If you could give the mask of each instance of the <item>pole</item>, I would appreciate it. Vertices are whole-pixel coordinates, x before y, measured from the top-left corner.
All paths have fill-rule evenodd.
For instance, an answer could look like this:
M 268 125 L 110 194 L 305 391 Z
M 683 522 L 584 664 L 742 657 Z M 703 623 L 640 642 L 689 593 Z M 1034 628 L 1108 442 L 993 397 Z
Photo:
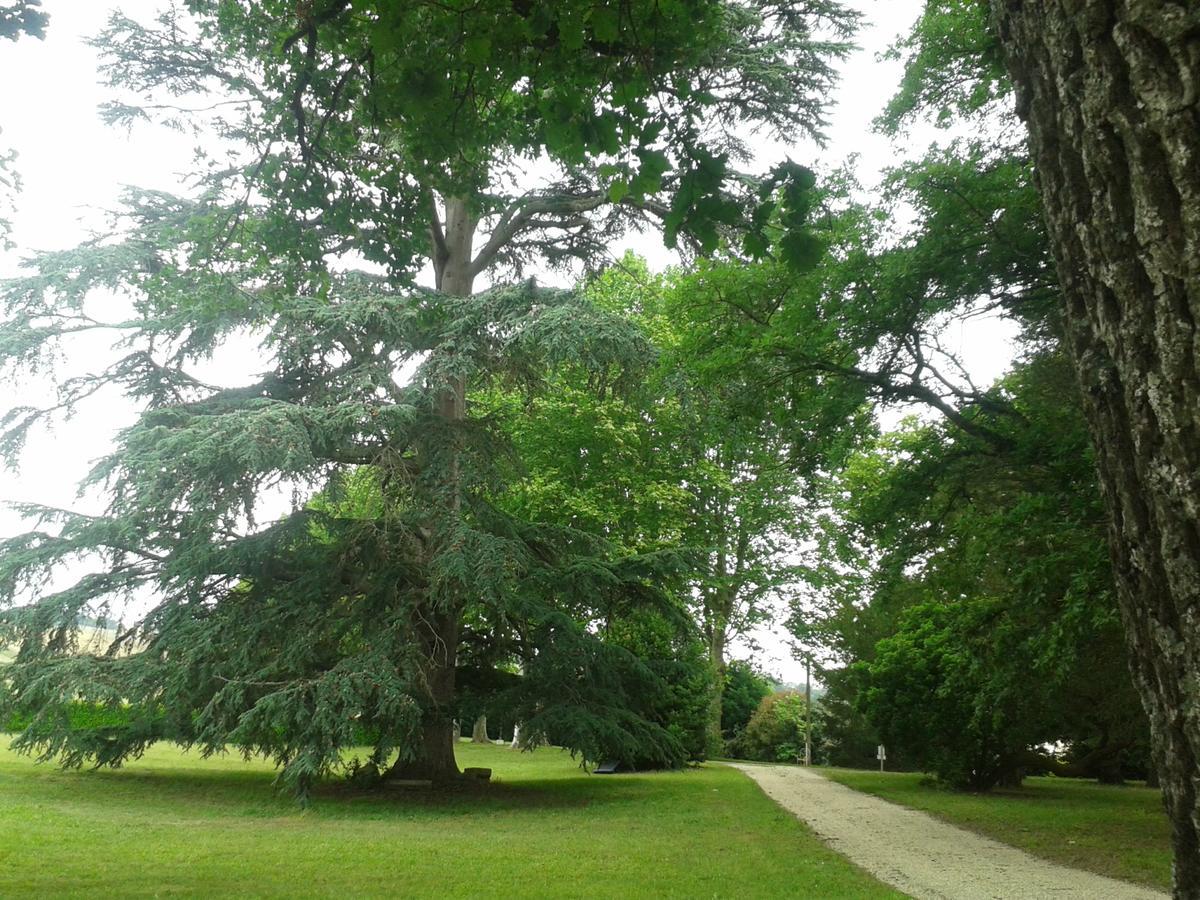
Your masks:
M 812 762 L 811 753 L 811 654 L 806 654 L 806 689 L 805 693 L 806 711 L 805 734 L 805 766 L 811 766 Z

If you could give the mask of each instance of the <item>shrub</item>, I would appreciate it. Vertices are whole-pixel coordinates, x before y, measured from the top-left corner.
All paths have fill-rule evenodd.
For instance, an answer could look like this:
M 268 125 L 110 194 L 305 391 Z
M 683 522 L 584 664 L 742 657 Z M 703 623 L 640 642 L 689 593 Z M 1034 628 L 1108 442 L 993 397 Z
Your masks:
M 795 691 L 779 691 L 763 697 L 747 725 L 731 749 L 741 758 L 769 761 L 798 761 L 803 759 L 805 731 L 805 699 L 802 693 Z
M 953 788 L 984 792 L 1013 775 L 1015 762 L 1038 739 L 1041 720 L 1035 697 L 1025 686 L 1025 673 L 1034 671 L 1032 662 L 1022 668 L 1011 665 L 1012 659 L 999 659 L 1006 651 L 1004 619 L 997 603 L 980 600 L 947 605 L 928 603 L 911 607 L 901 618 L 898 633 L 877 643 L 875 660 L 855 665 L 854 674 L 863 679 L 865 690 L 859 691 L 858 702 L 886 745 L 900 749 L 906 757 Z
M 727 742 L 733 742 L 745 728 L 764 697 L 770 694 L 772 690 L 770 681 L 749 663 L 735 660 L 727 665 L 721 703 L 721 731 Z

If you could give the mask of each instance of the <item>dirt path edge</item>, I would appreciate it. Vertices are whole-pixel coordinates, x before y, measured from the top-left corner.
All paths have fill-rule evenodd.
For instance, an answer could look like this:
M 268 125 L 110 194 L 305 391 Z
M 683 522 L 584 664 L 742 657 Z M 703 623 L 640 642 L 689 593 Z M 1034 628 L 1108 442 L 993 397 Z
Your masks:
M 1040 859 L 1016 848 L 948 824 L 923 813 L 845 787 L 801 767 L 727 763 L 752 778 L 771 799 L 806 823 L 827 845 L 880 880 L 920 900 L 1164 900 L 1169 894 Z

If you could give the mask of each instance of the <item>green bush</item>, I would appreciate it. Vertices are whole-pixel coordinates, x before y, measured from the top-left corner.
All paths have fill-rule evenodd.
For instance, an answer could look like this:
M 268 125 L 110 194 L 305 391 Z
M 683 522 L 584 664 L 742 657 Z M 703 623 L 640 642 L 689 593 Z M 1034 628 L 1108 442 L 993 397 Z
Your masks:
M 770 680 L 747 662 L 734 660 L 726 667 L 725 682 L 721 700 L 721 731 L 727 743 L 734 741 L 746 727 L 764 697 L 772 692 Z
M 76 701 L 67 705 L 64 711 L 72 731 L 93 731 L 109 729 L 119 729 L 129 727 L 133 719 L 130 707 L 126 705 L 116 706 Z M 8 716 L 0 730 L 9 733 L 16 733 L 24 731 L 33 723 L 33 714 L 27 711 L 14 711 Z
M 654 755 L 632 754 L 615 748 L 609 756 L 632 768 L 673 768 L 706 758 L 707 718 L 714 687 L 713 675 L 703 643 L 693 634 L 679 631 L 677 625 L 658 615 L 644 613 L 612 620 L 607 640 L 635 654 L 650 677 L 643 692 L 631 704 L 632 708 L 647 721 L 664 729 L 671 740 L 671 753 Z
M 736 757 L 766 761 L 799 761 L 803 759 L 805 735 L 805 696 L 798 691 L 779 691 L 763 697 L 746 727 L 730 747 Z M 818 735 L 813 733 L 813 743 L 817 741 Z M 812 723 L 815 729 L 817 722 L 815 715 Z
M 845 686 L 841 677 L 832 677 L 827 691 L 813 707 L 813 720 L 814 740 L 813 755 L 818 764 L 849 768 L 875 768 L 877 764 L 877 747 L 881 742 L 877 731 L 866 718 L 843 693 Z M 888 768 L 893 769 L 903 766 L 902 754 L 897 750 L 888 746 Z
M 983 792 L 1012 777 L 1022 753 L 1046 733 L 1038 697 L 1025 686 L 1028 674 L 1037 671 L 1031 659 L 1023 666 L 1012 665 L 1021 645 L 1009 638 L 1001 604 L 986 600 L 966 600 L 950 605 L 927 603 L 912 607 L 901 616 L 898 633 L 877 643 L 875 660 L 855 665 L 853 672 L 864 681 L 858 695 L 858 706 L 878 730 L 882 742 L 903 752 L 907 758 L 953 788 Z

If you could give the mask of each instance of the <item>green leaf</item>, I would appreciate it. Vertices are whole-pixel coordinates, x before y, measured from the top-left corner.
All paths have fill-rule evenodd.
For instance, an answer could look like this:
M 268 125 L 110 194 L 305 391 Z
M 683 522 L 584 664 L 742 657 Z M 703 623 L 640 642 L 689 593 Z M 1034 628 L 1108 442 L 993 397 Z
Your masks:
M 603 43 L 615 43 L 619 37 L 620 27 L 619 10 L 606 6 L 592 8 L 589 18 L 593 33 L 596 39 Z
M 482 66 L 489 61 L 491 53 L 491 38 L 486 35 L 474 35 L 467 38 L 464 48 L 464 55 L 466 60 L 473 65 Z
M 583 23 L 574 10 L 568 9 L 561 9 L 558 14 L 557 21 L 560 42 L 563 49 L 568 52 L 577 52 L 583 49 L 586 40 L 584 27 Z

